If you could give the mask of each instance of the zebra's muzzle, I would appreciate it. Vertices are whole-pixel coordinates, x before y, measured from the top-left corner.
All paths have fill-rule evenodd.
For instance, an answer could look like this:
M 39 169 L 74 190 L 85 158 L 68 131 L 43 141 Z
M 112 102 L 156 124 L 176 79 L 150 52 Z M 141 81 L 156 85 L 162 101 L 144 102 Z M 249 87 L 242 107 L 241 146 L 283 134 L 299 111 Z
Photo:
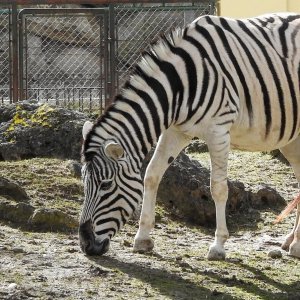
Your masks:
M 96 241 L 92 227 L 92 223 L 90 220 L 80 225 L 79 230 L 79 234 L 80 246 L 82 250 L 82 251 L 88 255 L 101 255 L 107 252 L 109 248 L 109 240 L 108 238 L 100 242 Z

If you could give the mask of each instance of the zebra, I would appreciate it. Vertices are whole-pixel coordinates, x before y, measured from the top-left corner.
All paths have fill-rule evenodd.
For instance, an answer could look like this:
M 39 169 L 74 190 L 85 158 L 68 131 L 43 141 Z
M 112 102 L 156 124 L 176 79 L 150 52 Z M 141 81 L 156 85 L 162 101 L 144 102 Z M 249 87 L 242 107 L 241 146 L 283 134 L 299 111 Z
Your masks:
M 110 107 L 93 123 L 87 121 L 83 127 L 82 170 L 85 198 L 80 219 L 79 234 L 81 249 L 88 255 L 102 255 L 108 251 L 111 239 L 124 225 L 136 210 L 142 199 L 142 207 L 138 230 L 134 239 L 134 251 L 144 252 L 152 250 L 154 243 L 150 236 L 155 220 L 155 204 L 158 185 L 165 171 L 180 152 L 195 137 L 205 141 L 209 149 L 211 164 L 210 187 L 216 210 L 216 228 L 214 241 L 209 248 L 208 259 L 225 259 L 224 245 L 229 236 L 226 222 L 225 207 L 228 196 L 227 173 L 228 155 L 231 147 L 249 151 L 268 151 L 279 148 L 290 163 L 300 183 L 300 27 L 300 15 L 293 13 L 279 13 L 244 19 L 234 19 L 208 15 L 200 17 L 183 29 L 175 29 L 171 33 L 163 35 L 144 52 L 140 61 Z M 300 216 L 300 204 L 298 204 L 295 226 L 283 245 L 292 255 L 300 257 Z M 153 145 L 157 147 L 146 171 L 143 183 L 140 173 L 143 160 Z

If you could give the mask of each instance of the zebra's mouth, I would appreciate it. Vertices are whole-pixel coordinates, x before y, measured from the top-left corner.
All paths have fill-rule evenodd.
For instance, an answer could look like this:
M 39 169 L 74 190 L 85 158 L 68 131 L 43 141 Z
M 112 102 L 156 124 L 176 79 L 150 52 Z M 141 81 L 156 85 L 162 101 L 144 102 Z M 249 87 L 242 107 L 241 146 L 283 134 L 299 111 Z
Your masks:
M 106 253 L 109 249 L 110 240 L 108 238 L 100 242 L 98 242 L 95 238 L 92 228 L 92 223 L 90 220 L 80 225 L 79 232 L 80 248 L 81 246 L 82 251 L 88 255 L 102 255 Z

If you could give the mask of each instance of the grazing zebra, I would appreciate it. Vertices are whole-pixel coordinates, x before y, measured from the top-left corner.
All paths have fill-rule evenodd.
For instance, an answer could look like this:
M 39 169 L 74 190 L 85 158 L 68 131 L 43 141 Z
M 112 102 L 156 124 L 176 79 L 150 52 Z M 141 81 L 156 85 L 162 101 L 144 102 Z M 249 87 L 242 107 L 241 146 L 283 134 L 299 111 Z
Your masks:
M 175 30 L 169 36 L 164 36 L 145 52 L 130 78 L 107 111 L 93 124 L 87 121 L 83 128 L 84 143 L 82 153 L 84 164 L 82 170 L 85 194 L 85 200 L 81 216 L 79 233 L 82 250 L 88 254 L 103 254 L 108 250 L 110 240 L 126 222 L 136 209 L 139 202 L 143 198 L 139 228 L 134 240 L 134 251 L 150 251 L 154 245 L 149 235 L 154 226 L 154 210 L 158 185 L 166 169 L 193 137 L 197 137 L 207 142 L 211 159 L 211 192 L 216 208 L 216 226 L 215 239 L 209 250 L 208 259 L 225 259 L 224 243 L 228 238 L 225 209 L 228 194 L 227 177 L 227 163 L 230 146 L 250 151 L 267 151 L 279 148 L 292 165 L 298 181 L 300 181 L 300 84 L 300 14 L 273 14 L 238 20 L 213 16 L 200 17 L 182 30 Z M 287 238 L 284 246 L 292 255 L 300 257 L 300 229 L 298 224 L 300 209 L 298 204 L 296 223 L 292 232 Z M 146 171 L 143 188 L 140 172 L 143 160 L 150 148 L 157 143 L 156 150 Z

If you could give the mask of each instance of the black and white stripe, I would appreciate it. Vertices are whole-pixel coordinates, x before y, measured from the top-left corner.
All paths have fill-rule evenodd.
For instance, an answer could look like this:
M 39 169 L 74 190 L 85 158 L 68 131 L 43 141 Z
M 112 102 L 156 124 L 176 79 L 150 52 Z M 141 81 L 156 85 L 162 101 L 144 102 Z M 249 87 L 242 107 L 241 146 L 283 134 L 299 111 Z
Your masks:
M 230 143 L 235 147 L 252 151 L 269 150 L 283 147 L 299 136 L 300 120 L 300 14 L 274 14 L 249 19 L 237 20 L 212 16 L 201 17 L 182 30 L 176 30 L 168 36 L 164 36 L 145 53 L 121 92 L 115 99 L 112 106 L 100 117 L 86 137 L 83 147 L 83 157 L 85 164 L 83 168 L 83 177 L 86 197 L 81 219 L 81 224 L 91 219 L 94 226 L 96 239 L 103 240 L 104 234 L 110 238 L 122 227 L 136 208 L 142 197 L 142 182 L 140 176 L 140 171 L 143 159 L 162 134 L 171 128 L 173 131 L 180 132 L 191 138 L 196 136 L 206 141 L 217 168 L 212 173 L 212 182 L 220 182 L 226 179 L 227 157 Z M 124 154 L 116 159 L 107 156 L 104 149 L 108 142 L 116 143 L 124 150 Z

